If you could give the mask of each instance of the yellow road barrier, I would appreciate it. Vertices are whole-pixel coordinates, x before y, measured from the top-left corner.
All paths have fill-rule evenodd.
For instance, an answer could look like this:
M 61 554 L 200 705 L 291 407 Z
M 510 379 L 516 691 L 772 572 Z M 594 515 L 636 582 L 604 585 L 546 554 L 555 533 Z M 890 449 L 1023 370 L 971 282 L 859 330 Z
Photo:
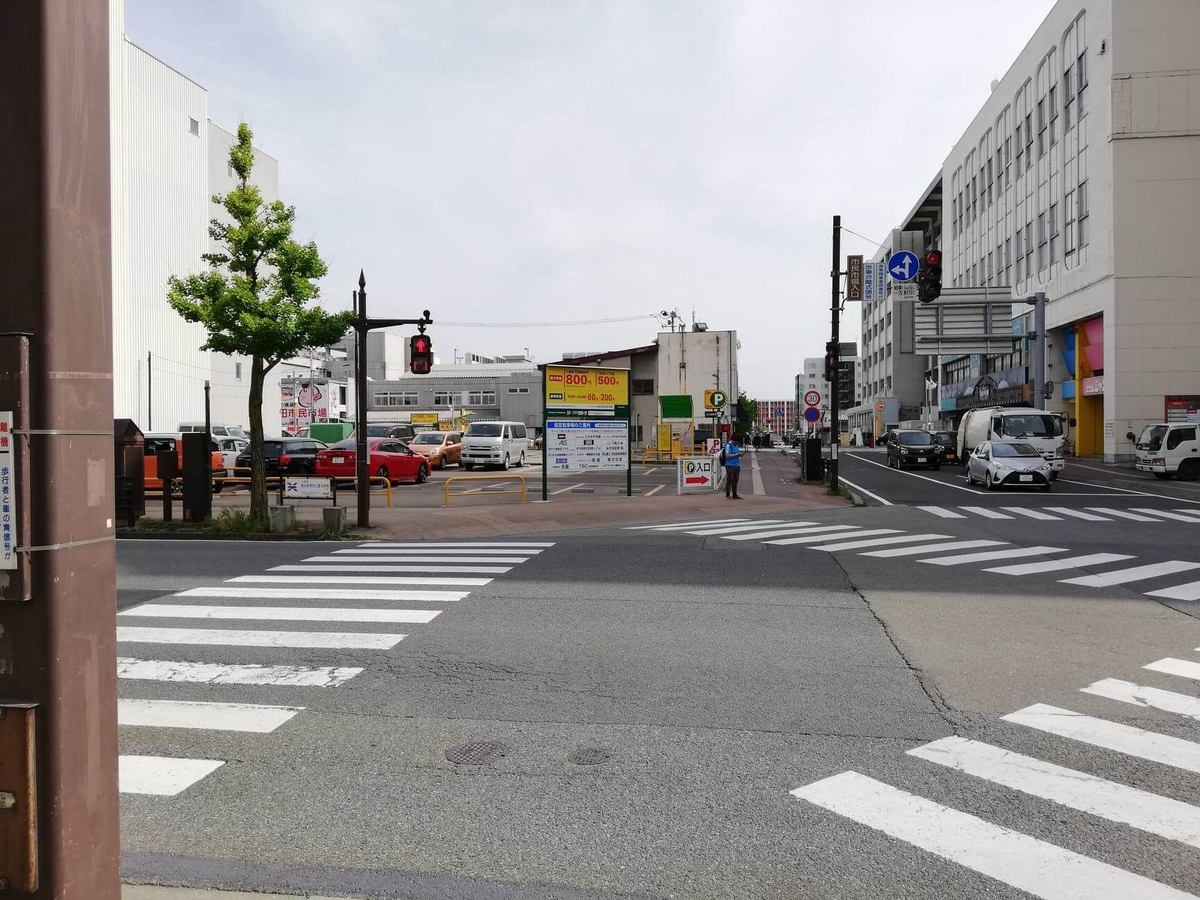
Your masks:
M 519 493 L 521 498 L 519 502 L 527 502 L 527 491 L 526 480 L 523 475 L 495 475 L 491 476 L 451 476 L 444 481 L 444 507 L 448 507 L 450 503 L 451 492 L 450 488 L 452 483 L 457 482 L 519 482 L 519 490 L 504 490 L 489 492 L 494 494 Z M 468 492 L 458 492 L 455 496 L 466 496 Z
M 386 497 L 386 507 L 391 508 L 393 504 L 392 495 L 392 485 L 388 479 L 380 476 L 372 476 L 367 480 L 371 483 L 381 483 Z M 252 479 L 248 477 L 223 477 L 214 476 L 213 481 L 223 484 L 242 484 L 249 485 Z M 266 476 L 265 480 L 268 485 L 274 484 L 278 485 L 281 480 L 281 476 Z M 339 483 L 349 484 L 352 493 L 355 479 L 338 479 Z

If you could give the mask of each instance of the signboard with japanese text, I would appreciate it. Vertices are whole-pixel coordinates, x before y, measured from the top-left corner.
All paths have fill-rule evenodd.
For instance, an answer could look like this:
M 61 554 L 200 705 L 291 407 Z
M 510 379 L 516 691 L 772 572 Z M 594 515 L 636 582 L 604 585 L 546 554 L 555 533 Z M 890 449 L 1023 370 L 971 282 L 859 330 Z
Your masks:
M 886 299 L 886 265 L 882 262 L 876 263 L 864 263 L 863 270 L 862 298 L 863 302 L 878 302 Z
M 864 260 L 863 255 L 849 255 L 847 259 L 846 301 L 859 301 L 863 300 Z
M 677 461 L 677 494 L 698 493 L 712 493 L 723 480 L 723 470 L 717 458 L 710 456 L 684 457 Z
M 410 414 L 410 423 L 415 426 L 436 426 L 438 422 L 438 413 L 434 412 L 414 412 Z
M 334 486 L 332 478 L 305 476 L 285 476 L 283 481 L 284 493 L 284 499 L 332 499 L 334 495 Z
M 546 366 L 545 371 L 546 394 L 545 402 L 546 408 L 610 408 L 629 405 L 629 374 L 627 370 L 589 367 Z
M 586 471 L 590 470 L 625 471 L 629 465 L 629 430 L 627 422 L 619 420 L 563 420 L 546 422 L 546 439 L 549 468 L 558 471 Z
M 17 568 L 18 556 L 16 552 L 17 540 L 17 516 L 16 503 L 17 493 L 15 479 L 15 460 L 13 440 L 13 411 L 0 411 L 0 570 L 12 570 Z
M 327 379 L 293 378 L 280 384 L 281 401 L 280 406 L 281 426 L 284 433 L 294 433 L 316 422 L 330 419 L 329 402 L 330 385 Z

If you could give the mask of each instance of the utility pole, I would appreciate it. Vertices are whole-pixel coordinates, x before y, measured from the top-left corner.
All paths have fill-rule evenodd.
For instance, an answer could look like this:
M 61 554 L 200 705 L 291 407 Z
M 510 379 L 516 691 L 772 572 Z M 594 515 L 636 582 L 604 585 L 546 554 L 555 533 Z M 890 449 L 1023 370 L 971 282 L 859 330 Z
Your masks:
M 147 351 L 147 431 L 153 432 L 152 401 L 152 353 Z
M 116 605 L 114 529 L 109 57 L 109 0 L 0 2 L 0 210 L 0 264 L 6 276 L 5 299 L 0 304 L 0 410 L 8 434 L 0 433 L 0 449 L 15 457 L 0 464 L 0 493 L 8 507 L 0 534 L 0 766 L 0 877 L 8 894 L 42 900 L 116 900 L 120 897 L 116 691 Z
M 1042 410 L 1046 408 L 1046 293 L 1038 292 L 1025 302 L 1034 304 L 1034 327 L 1035 337 L 1033 347 L 1034 390 L 1034 408 Z
M 838 400 L 840 359 L 839 347 L 840 335 L 840 242 L 841 222 L 840 215 L 835 215 L 833 219 L 831 283 L 831 339 L 835 362 L 830 377 L 830 395 L 829 399 L 831 450 L 830 471 L 830 491 L 836 493 L 838 490 L 838 446 L 840 441 Z

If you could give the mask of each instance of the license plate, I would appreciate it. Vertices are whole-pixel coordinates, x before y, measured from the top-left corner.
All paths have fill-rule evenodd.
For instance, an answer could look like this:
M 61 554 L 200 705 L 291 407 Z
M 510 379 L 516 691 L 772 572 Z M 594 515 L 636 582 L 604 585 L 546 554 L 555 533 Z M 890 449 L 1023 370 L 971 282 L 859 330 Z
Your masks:
M 926 457 L 919 457 L 917 461 L 920 463 L 924 463 L 928 461 Z
M 1033 476 L 1031 475 L 1019 475 L 1019 482 L 1033 482 Z
M 345 464 L 345 456 L 332 456 L 332 464 Z

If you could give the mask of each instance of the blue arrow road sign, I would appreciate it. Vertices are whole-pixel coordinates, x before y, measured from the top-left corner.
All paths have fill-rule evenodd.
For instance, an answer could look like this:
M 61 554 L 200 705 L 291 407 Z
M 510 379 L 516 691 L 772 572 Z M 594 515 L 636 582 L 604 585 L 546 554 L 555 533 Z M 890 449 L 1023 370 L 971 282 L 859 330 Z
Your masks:
M 893 280 L 899 282 L 906 282 L 915 278 L 919 271 L 919 259 L 915 254 L 909 251 L 899 251 L 891 256 L 888 261 L 888 270 Z

